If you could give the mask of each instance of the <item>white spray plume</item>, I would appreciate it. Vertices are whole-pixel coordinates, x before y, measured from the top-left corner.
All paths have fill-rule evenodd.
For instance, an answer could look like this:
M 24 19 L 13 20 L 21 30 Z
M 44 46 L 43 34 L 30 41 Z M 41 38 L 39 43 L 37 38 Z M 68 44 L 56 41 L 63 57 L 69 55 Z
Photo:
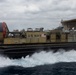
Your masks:
M 66 52 L 62 50 L 58 51 L 60 52 L 53 53 L 51 50 L 50 52 L 42 51 L 39 53 L 34 53 L 30 58 L 29 55 L 24 58 L 23 57 L 20 59 L 10 59 L 6 57 L 0 56 L 0 67 L 12 66 L 16 66 L 29 67 L 34 67 L 40 65 L 50 64 L 54 64 L 60 62 L 76 62 L 76 51 L 75 50 L 71 50 L 67 52 Z

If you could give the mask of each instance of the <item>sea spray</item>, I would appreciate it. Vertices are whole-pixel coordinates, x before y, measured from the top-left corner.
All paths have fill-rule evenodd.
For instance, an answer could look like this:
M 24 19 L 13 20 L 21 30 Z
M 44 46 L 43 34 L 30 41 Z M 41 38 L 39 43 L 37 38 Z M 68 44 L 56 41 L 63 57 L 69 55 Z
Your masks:
M 24 58 L 23 57 L 20 59 L 10 59 L 7 57 L 0 56 L 0 67 L 12 66 L 16 66 L 29 67 L 34 67 L 40 65 L 50 64 L 54 64 L 60 62 L 76 62 L 76 51 L 74 50 L 66 51 L 62 49 L 61 48 L 58 52 L 54 53 L 52 51 L 46 52 L 47 51 L 42 51 L 38 53 L 34 53 L 31 57 L 29 55 Z

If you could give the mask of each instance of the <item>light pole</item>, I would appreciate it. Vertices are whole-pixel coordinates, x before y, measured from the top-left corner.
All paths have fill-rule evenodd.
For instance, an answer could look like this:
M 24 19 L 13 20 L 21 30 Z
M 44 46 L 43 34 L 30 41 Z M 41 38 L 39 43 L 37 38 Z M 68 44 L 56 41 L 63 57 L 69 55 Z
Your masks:
M 74 38 L 74 28 L 73 26 L 72 30 L 73 42 L 75 41 Z

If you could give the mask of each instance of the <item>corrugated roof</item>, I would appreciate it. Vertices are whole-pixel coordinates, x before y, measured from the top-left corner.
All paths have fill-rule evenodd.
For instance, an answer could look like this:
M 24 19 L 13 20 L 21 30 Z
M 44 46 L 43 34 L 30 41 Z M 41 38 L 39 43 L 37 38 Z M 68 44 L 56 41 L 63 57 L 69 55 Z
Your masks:
M 76 22 L 76 19 L 71 19 L 73 20 L 69 20 L 61 21 L 61 23 L 67 23 Z

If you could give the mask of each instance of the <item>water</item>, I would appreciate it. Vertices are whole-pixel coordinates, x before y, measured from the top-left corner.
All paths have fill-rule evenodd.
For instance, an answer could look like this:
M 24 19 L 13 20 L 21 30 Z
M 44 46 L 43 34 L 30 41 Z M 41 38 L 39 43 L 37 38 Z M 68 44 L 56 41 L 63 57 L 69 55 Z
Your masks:
M 71 50 L 66 52 L 64 50 L 60 49 L 58 52 L 54 53 L 51 51 L 50 52 L 42 51 L 39 53 L 34 53 L 31 57 L 27 56 L 24 58 L 23 57 L 20 59 L 10 59 L 7 57 L 0 56 L 0 75 L 76 75 L 76 52 L 75 50 Z

